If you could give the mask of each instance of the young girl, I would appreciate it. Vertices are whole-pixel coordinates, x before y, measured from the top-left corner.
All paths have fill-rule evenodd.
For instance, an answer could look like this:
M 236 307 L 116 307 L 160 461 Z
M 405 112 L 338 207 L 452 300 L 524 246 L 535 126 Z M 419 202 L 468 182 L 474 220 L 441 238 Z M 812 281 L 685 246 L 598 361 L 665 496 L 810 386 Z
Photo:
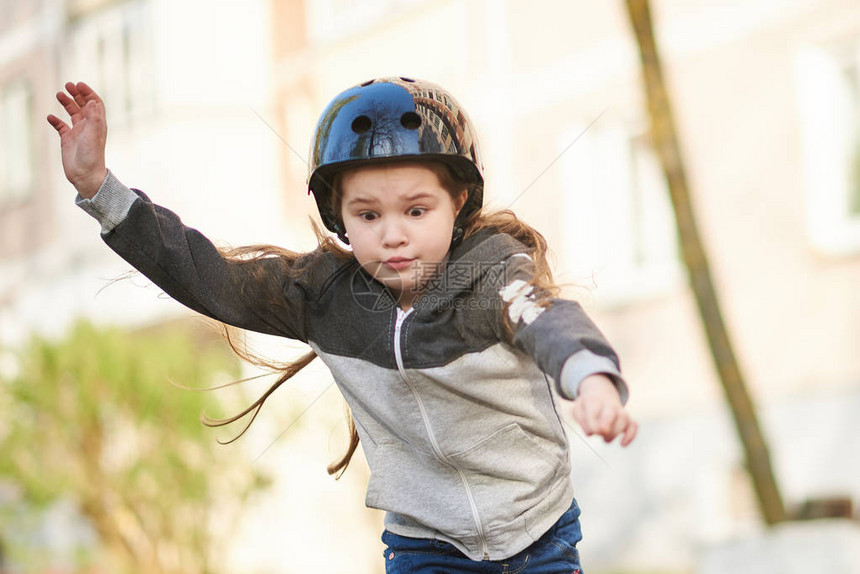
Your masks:
M 629 445 L 638 427 L 622 407 L 628 393 L 614 352 L 577 303 L 557 298 L 546 259 L 544 238 L 509 212 L 490 214 L 482 212 L 483 174 L 474 128 L 454 97 L 434 84 L 400 77 L 368 81 L 339 94 L 323 112 L 310 147 L 309 184 L 325 227 L 340 239 L 322 235 L 319 248 L 304 255 L 265 245 L 222 253 L 199 232 L 184 225 L 176 215 L 122 184 L 105 165 L 106 120 L 102 99 L 84 83 L 70 84 L 56 96 L 71 118 L 71 127 L 54 115 L 47 119 L 60 135 L 65 175 L 78 191 L 77 203 L 100 222 L 103 241 L 180 303 L 230 326 L 302 340 L 327 364 L 348 403 L 354 423 L 350 452 L 329 471 L 343 470 L 360 439 L 372 473 L 365 504 L 385 510 L 386 572 L 578 572 L 579 510 L 573 496 L 566 435 L 553 398 L 552 387 L 573 403 L 573 416 L 586 432 Z M 310 360 L 310 354 L 282 376 L 277 385 Z

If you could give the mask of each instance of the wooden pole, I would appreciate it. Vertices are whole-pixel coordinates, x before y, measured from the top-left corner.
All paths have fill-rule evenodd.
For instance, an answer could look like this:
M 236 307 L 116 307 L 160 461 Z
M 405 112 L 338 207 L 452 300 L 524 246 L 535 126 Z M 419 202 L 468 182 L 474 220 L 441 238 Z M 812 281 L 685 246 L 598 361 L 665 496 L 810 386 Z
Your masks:
M 689 194 L 689 190 L 667 91 L 664 83 L 658 52 L 655 43 L 648 0 L 626 0 L 628 15 L 635 33 L 641 57 L 644 84 L 651 123 L 651 137 L 668 184 L 681 244 L 682 253 L 713 358 L 744 450 L 747 467 L 751 476 L 761 512 L 766 524 L 772 525 L 786 520 L 786 511 L 773 473 L 767 446 L 758 423 L 753 403 L 748 393 L 723 320 L 709 268 L 708 260 L 699 235 Z

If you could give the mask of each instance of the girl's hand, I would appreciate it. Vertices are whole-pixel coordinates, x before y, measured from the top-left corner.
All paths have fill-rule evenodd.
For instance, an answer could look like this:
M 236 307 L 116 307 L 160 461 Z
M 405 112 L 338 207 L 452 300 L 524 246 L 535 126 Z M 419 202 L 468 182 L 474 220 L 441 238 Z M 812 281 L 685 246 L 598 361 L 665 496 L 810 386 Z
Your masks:
M 628 446 L 635 437 L 638 428 L 637 424 L 624 409 L 618 392 L 615 386 L 607 376 L 597 374 L 585 378 L 580 385 L 579 395 L 573 404 L 573 415 L 576 421 L 580 424 L 587 435 L 601 435 L 607 443 L 621 435 L 621 446 Z
M 56 96 L 70 117 L 72 123 L 71 127 L 55 115 L 48 115 L 47 120 L 57 131 L 61 139 L 62 162 L 65 175 L 83 198 L 91 198 L 97 193 L 107 174 L 105 162 L 105 150 L 107 131 L 104 103 L 95 91 L 83 82 L 75 83 L 69 82 L 64 85 L 69 94 L 58 92 Z

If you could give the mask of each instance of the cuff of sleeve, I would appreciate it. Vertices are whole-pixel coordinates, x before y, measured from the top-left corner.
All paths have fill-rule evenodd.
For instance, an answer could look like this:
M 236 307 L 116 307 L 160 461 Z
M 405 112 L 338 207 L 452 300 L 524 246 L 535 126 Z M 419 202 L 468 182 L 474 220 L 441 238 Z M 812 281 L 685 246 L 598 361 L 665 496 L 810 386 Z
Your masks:
M 629 396 L 629 390 L 620 372 L 611 359 L 594 353 L 588 350 L 581 350 L 568 358 L 563 365 L 560 377 L 562 396 L 574 401 L 578 396 L 580 383 L 587 377 L 594 374 L 604 374 L 612 380 L 620 396 L 622 404 L 626 404 Z
M 132 190 L 121 183 L 109 169 L 107 175 L 96 195 L 89 199 L 85 199 L 78 194 L 75 200 L 76 205 L 101 223 L 101 234 L 106 234 L 113 230 L 117 225 L 125 219 L 133 203 L 139 198 Z

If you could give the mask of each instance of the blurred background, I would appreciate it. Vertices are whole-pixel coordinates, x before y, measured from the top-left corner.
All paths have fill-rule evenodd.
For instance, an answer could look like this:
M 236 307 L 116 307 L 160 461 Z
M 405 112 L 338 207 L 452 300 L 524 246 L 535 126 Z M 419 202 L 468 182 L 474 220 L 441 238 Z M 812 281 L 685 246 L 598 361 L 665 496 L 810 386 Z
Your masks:
M 769 537 L 687 277 L 668 190 L 651 138 L 638 51 L 624 1 L 542 0 L 0 0 L 0 572 L 210 572 L 214 573 L 383 572 L 382 515 L 362 505 L 368 474 L 360 455 L 338 482 L 324 468 L 346 449 L 342 399 L 318 360 L 272 397 L 244 438 L 221 447 L 242 428 L 209 430 L 198 423 L 200 412 L 224 417 L 240 410 L 268 387 L 266 378 L 206 394 L 189 391 L 259 374 L 236 360 L 214 325 L 191 314 L 130 269 L 100 241 L 98 225 L 73 205 L 75 191 L 62 174 L 58 136 L 43 118 L 63 111 L 53 96 L 69 80 L 86 81 L 104 97 L 109 118 L 107 165 L 128 186 L 139 188 L 220 244 L 270 243 L 307 251 L 316 245 L 309 220 L 317 214 L 305 187 L 307 146 L 320 111 L 341 90 L 377 76 L 410 76 L 437 82 L 451 91 L 469 112 L 482 138 L 488 205 L 512 209 L 548 237 L 556 275 L 616 346 L 632 391 L 629 409 L 641 424 L 639 438 L 627 450 L 583 437 L 566 410 L 577 497 L 583 509 L 582 561 L 588 573 L 714 573 L 720 560 Z M 758 415 L 775 479 L 789 515 L 798 518 L 813 500 L 836 500 L 841 518 L 804 523 L 806 546 L 820 533 L 843 551 L 859 540 L 854 501 L 860 499 L 860 77 L 860 4 L 855 0 L 652 0 L 651 10 L 691 196 L 727 329 Z M 249 343 L 265 356 L 288 361 L 307 350 L 292 342 L 248 335 Z M 841 564 L 860 565 L 855 546 Z

